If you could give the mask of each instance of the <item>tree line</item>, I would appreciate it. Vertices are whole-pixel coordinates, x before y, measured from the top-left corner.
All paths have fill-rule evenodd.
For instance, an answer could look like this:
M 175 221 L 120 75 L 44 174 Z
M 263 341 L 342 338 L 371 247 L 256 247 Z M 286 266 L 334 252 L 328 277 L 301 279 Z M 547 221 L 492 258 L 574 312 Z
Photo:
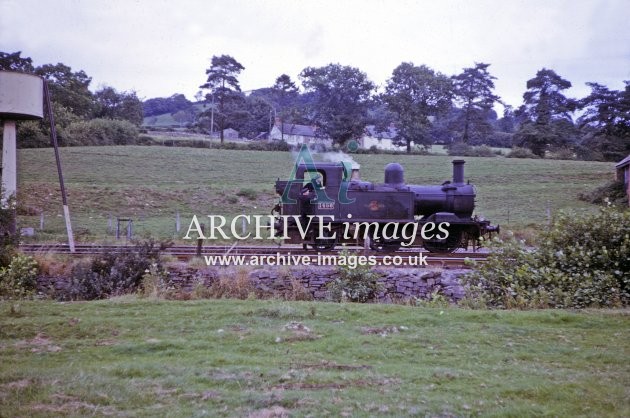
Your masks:
M 427 147 L 436 143 L 451 146 L 459 144 L 527 148 L 536 156 L 543 157 L 549 152 L 563 151 L 579 159 L 617 161 L 630 153 L 630 81 L 626 81 L 624 90 L 612 90 L 598 83 L 587 83 L 591 90 L 589 95 L 578 100 L 566 97 L 565 92 L 572 84 L 550 69 L 542 68 L 526 84 L 522 105 L 515 109 L 503 101 L 494 91 L 494 76 L 489 72 L 490 63 L 477 63 L 456 75 L 448 76 L 423 65 L 404 62 L 394 69 L 382 92 L 378 92 L 374 83 L 358 68 L 333 63 L 323 67 L 307 67 L 299 75 L 303 90 L 286 74 L 279 76 L 271 87 L 255 90 L 246 96 L 240 89 L 238 77 L 244 67 L 230 55 L 212 56 L 210 67 L 206 70 L 207 80 L 200 87 L 205 94 L 205 99 L 216 105 L 197 116 L 194 126 L 207 127 L 211 113 L 218 131 L 230 127 L 250 135 L 268 130 L 270 111 L 284 122 L 317 125 L 322 133 L 341 145 L 362 135 L 367 125 L 373 125 L 382 132 L 395 128 L 396 135 L 394 142 L 412 152 L 412 147 Z M 496 103 L 503 105 L 504 114 L 499 117 L 493 109 Z
M 61 145 L 105 145 L 134 143 L 138 136 L 139 127 L 143 121 L 143 104 L 134 92 L 118 91 L 110 86 L 105 86 L 93 92 L 89 89 L 92 79 L 83 70 L 75 71 L 70 67 L 62 63 L 34 66 L 31 58 L 21 56 L 21 51 L 10 53 L 0 51 L 0 70 L 14 71 L 38 75 L 47 81 L 51 96 L 51 105 Z M 23 121 L 18 124 L 18 145 L 23 148 L 49 146 L 49 126 L 43 121 Z
M 270 130 L 276 118 L 286 123 L 316 125 L 321 133 L 340 145 L 362 136 L 367 125 L 374 125 L 377 132 L 396 132 L 394 142 L 411 152 L 415 148 L 426 148 L 433 144 L 444 144 L 450 147 L 481 145 L 528 148 L 534 155 L 543 157 L 550 152 L 561 152 L 579 159 L 616 161 L 630 153 L 630 80 L 622 90 L 612 90 L 598 83 L 587 83 L 592 93 L 580 99 L 569 98 L 564 93 L 573 85 L 551 69 L 542 68 L 526 84 L 522 104 L 515 108 L 504 102 L 495 92 L 494 78 L 487 63 L 477 63 L 455 75 L 442 74 L 425 65 L 404 62 L 397 66 L 381 91 L 359 68 L 332 63 L 322 67 L 306 67 L 298 76 L 301 88 L 286 74 L 279 75 L 271 86 L 247 92 L 242 92 L 238 78 L 245 67 L 230 55 L 214 55 L 205 73 L 205 80 L 195 98 L 205 106 L 201 111 L 194 111 L 192 103 L 182 94 L 140 101 L 134 92 L 119 92 L 107 86 L 91 94 L 89 88 L 91 80 L 83 71 L 75 71 L 61 63 L 33 67 L 31 59 L 22 57 L 18 53 L 0 53 L 0 69 L 35 73 L 49 80 L 56 120 L 70 140 L 77 127 L 69 129 L 72 124 L 83 123 L 92 119 L 123 120 L 139 127 L 143 117 L 171 113 L 176 120 L 198 131 L 219 133 L 222 139 L 224 130 L 231 127 L 250 139 Z M 494 109 L 497 102 L 503 106 L 503 114 L 498 116 Z

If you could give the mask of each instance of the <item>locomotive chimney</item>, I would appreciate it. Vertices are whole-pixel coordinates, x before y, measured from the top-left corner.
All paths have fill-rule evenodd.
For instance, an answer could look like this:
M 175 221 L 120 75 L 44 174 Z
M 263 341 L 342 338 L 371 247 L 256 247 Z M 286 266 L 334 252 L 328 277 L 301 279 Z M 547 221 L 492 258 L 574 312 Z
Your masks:
M 464 183 L 464 167 L 465 161 L 463 160 L 454 160 L 452 161 L 453 167 L 453 184 L 456 185 L 463 185 Z
M 358 163 L 354 162 L 353 163 L 352 165 L 351 180 L 360 180 L 360 176 L 359 169 L 360 171 L 360 166 Z

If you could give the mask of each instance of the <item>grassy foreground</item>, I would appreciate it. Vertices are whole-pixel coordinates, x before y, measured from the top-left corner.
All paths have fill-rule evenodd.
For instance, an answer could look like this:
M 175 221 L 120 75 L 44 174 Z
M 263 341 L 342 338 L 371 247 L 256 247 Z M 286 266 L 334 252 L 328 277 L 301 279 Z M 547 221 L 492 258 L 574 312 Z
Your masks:
M 178 302 L 126 298 L 99 302 L 69 303 L 40 302 L 0 303 L 0 416 L 115 415 L 152 416 L 324 416 L 407 415 L 454 416 L 630 416 L 630 314 L 626 311 L 569 312 L 565 311 L 479 311 L 420 308 L 392 305 L 364 305 L 262 301 L 215 300 Z
M 75 232 L 80 242 L 111 238 L 112 234 L 107 232 L 109 218 L 133 217 L 136 235 L 180 239 L 186 231 L 175 232 L 176 213 L 180 213 L 182 229 L 188 226 L 193 213 L 203 217 L 210 214 L 230 216 L 241 214 L 268 214 L 277 200 L 272 189 L 276 178 L 289 178 L 294 162 L 292 153 L 138 146 L 62 148 L 61 153 Z M 466 157 L 466 177 L 477 186 L 477 213 L 509 229 L 543 228 L 548 222 L 548 216 L 561 209 L 592 210 L 593 206 L 577 200 L 578 192 L 589 192 L 611 179 L 614 172 L 613 164 L 596 162 Z M 52 149 L 27 149 L 19 151 L 18 160 L 19 195 L 25 209 L 19 216 L 20 227 L 34 227 L 37 231 L 36 241 L 63 239 L 65 231 L 59 188 Z M 447 156 L 367 155 L 352 155 L 361 165 L 361 177 L 366 180 L 382 183 L 384 166 L 391 162 L 399 162 L 404 166 L 406 182 L 412 184 L 440 184 L 452 176 L 451 161 L 456 158 Z M 44 214 L 45 228 L 39 231 L 40 213 Z

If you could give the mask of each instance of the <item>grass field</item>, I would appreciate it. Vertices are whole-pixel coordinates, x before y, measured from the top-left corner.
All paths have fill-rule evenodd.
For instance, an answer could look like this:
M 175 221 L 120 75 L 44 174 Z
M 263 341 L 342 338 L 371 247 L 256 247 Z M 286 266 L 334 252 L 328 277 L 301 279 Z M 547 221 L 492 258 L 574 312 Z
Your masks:
M 276 178 L 287 178 L 291 173 L 293 158 L 289 152 L 266 152 L 168 147 L 119 146 L 115 147 L 97 147 L 63 148 L 61 152 L 74 227 L 80 240 L 108 240 L 108 218 L 132 217 L 137 235 L 164 238 L 177 238 L 184 235 L 175 231 L 175 215 L 180 212 L 182 228 L 190 222 L 192 214 L 207 215 L 267 214 L 278 198 L 272 193 Z M 589 210 L 594 207 L 576 199 L 579 192 L 587 192 L 611 179 L 613 175 L 613 164 L 593 162 L 466 157 L 466 178 L 477 185 L 477 212 L 505 228 L 522 229 L 534 226 L 543 228 L 550 215 L 561 209 Z M 19 219 L 20 226 L 39 229 L 40 213 L 44 212 L 45 222 L 44 230 L 37 233 L 36 240 L 62 239 L 64 230 L 58 183 L 52 150 L 48 149 L 19 150 L 18 174 L 20 198 L 24 204 Z M 387 163 L 397 161 L 404 165 L 407 184 L 440 184 L 451 177 L 451 156 L 353 155 L 359 161 L 363 180 L 383 182 L 383 168 Z
M 150 116 L 144 117 L 143 126 L 148 127 L 159 127 L 182 126 L 186 124 L 176 121 L 171 113 L 165 113 L 160 115 Z M 197 114 L 205 111 L 209 109 L 208 105 L 201 103 L 197 103 L 192 105 L 192 110 Z
M 328 415 L 337 416 L 609 416 L 626 417 L 630 415 L 630 316 L 627 311 L 568 312 L 564 311 L 503 312 L 420 308 L 396 305 L 357 305 L 297 302 L 220 300 L 178 302 L 128 298 L 84 303 L 24 302 L 16 305 L 0 301 L 0 416 L 114 415 L 119 416 L 282 416 Z

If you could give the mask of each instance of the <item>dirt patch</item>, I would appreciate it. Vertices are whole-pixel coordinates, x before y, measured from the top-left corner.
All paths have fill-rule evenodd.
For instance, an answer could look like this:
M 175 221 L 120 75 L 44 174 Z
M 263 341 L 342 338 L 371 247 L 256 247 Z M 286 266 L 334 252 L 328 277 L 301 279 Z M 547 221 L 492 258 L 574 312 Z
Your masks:
M 306 326 L 300 322 L 293 321 L 286 324 L 283 328 L 283 332 L 289 332 L 292 334 L 279 337 L 281 336 L 276 337 L 275 343 L 286 342 L 309 341 L 319 339 L 323 336 L 312 333 L 311 329 Z
M 32 382 L 28 379 L 22 379 L 20 380 L 11 382 L 1 385 L 0 384 L 0 388 L 4 389 L 15 390 L 19 390 L 24 389 L 31 385 Z
M 160 398 L 162 397 L 174 395 L 178 393 L 180 389 L 175 388 L 171 389 L 166 389 L 160 386 L 159 386 L 154 389 L 154 393 Z
M 314 370 L 342 370 L 347 371 L 368 369 L 372 369 L 372 365 L 353 365 L 337 364 L 337 363 L 325 360 L 318 363 L 308 364 L 300 364 L 292 365 L 292 368 L 296 368 Z
M 285 408 L 276 405 L 269 408 L 260 409 L 249 414 L 249 418 L 289 418 L 289 411 Z
M 19 341 L 14 345 L 19 348 L 30 349 L 30 351 L 35 353 L 46 352 L 58 352 L 63 349 L 59 346 L 54 344 L 52 340 L 43 333 L 38 333 L 32 340 Z
M 110 346 L 117 345 L 118 343 L 118 341 L 114 339 L 104 339 L 102 340 L 97 340 L 94 345 L 97 346 Z
M 361 327 L 361 333 L 365 335 L 379 335 L 384 338 L 390 334 L 395 334 L 400 332 L 399 327 L 393 326 L 388 326 L 384 327 Z
M 76 397 L 63 394 L 54 394 L 50 396 L 51 403 L 36 403 L 27 406 L 28 410 L 46 413 L 71 415 L 78 414 L 86 414 L 89 410 L 93 414 L 97 413 L 100 415 L 115 415 L 117 411 L 113 407 L 109 406 L 105 407 L 82 401 Z
M 252 379 L 253 375 L 251 372 L 233 372 L 233 373 L 220 370 L 216 370 L 209 373 L 211 379 L 214 380 L 225 381 L 248 380 Z
M 272 387 L 273 389 L 292 390 L 312 390 L 335 389 L 343 389 L 349 387 L 360 387 L 379 386 L 374 382 L 370 382 L 366 380 L 349 380 L 351 381 L 337 382 L 330 382 L 314 383 L 298 382 L 288 383 Z
M 394 378 L 376 378 L 374 379 L 361 379 L 345 380 L 330 382 L 289 382 L 274 386 L 270 389 L 277 390 L 319 390 L 334 389 L 341 390 L 346 388 L 369 387 L 389 387 L 401 384 L 400 383 L 400 379 Z
M 299 332 L 304 333 L 309 333 L 311 332 L 310 328 L 299 322 L 293 321 L 284 326 L 284 330 L 287 331 Z
M 277 343 L 286 342 L 290 343 L 292 342 L 307 341 L 311 341 L 316 340 L 323 337 L 321 335 L 309 334 L 305 334 L 299 333 L 301 334 L 295 334 L 283 337 L 277 337 L 276 340 Z

